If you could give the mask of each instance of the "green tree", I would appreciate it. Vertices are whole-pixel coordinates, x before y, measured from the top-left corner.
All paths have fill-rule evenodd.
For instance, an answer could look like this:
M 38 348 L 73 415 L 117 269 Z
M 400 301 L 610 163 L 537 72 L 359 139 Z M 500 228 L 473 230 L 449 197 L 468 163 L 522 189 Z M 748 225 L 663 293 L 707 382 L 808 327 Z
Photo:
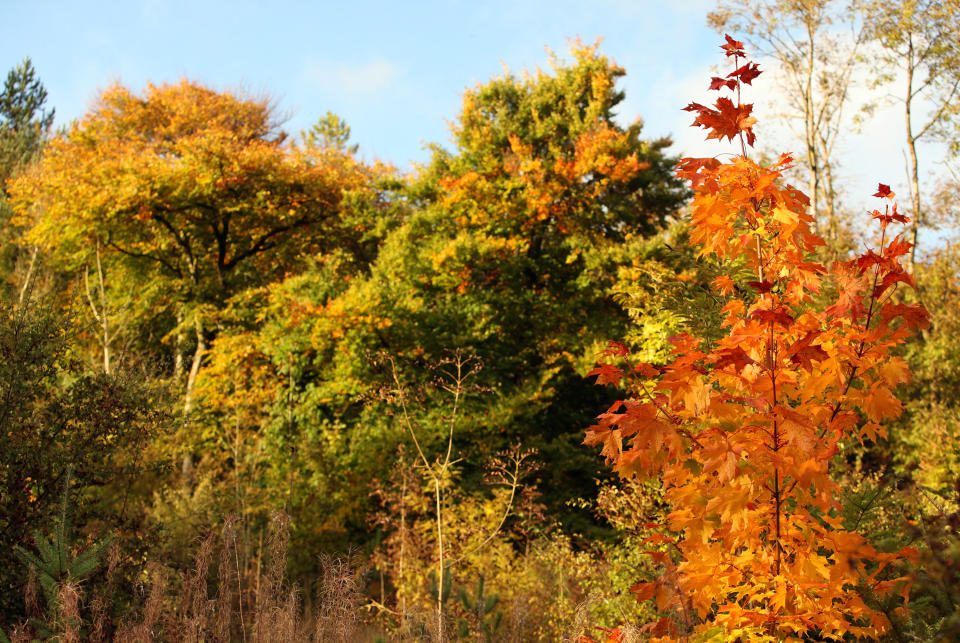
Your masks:
M 15 171 L 31 159 L 52 124 L 54 116 L 54 109 L 45 109 L 47 92 L 38 78 L 30 58 L 25 58 L 21 63 L 9 71 L 4 83 L 3 91 L 0 95 L 0 179 L 5 183 Z
M 570 528 L 591 528 L 584 515 L 565 506 L 566 499 L 592 492 L 594 468 L 578 447 L 584 411 L 607 398 L 582 378 L 603 338 L 626 327 L 627 315 L 611 298 L 618 265 L 630 264 L 636 245 L 677 210 L 687 195 L 672 175 L 673 160 L 665 154 L 669 139 L 643 140 L 639 122 L 624 128 L 613 118 L 623 98 L 615 83 L 624 72 L 592 47 L 575 46 L 569 64 L 555 58 L 552 71 L 520 78 L 510 73 L 467 91 L 454 129 L 454 149 L 435 147 L 432 160 L 391 201 L 401 209 L 368 267 L 360 270 L 343 251 L 317 256 L 312 268 L 277 285 L 235 297 L 200 384 L 211 422 L 229 426 L 238 417 L 270 449 L 267 467 L 289 492 L 296 523 L 315 535 L 344 536 L 343 528 L 366 531 L 367 480 L 381 474 L 404 435 L 400 426 L 369 393 L 385 382 L 385 373 L 371 357 L 382 350 L 419 368 L 403 368 L 412 390 L 432 377 L 425 365 L 439 362 L 450 348 L 462 349 L 483 359 L 484 368 L 474 384 L 491 392 L 465 404 L 455 446 L 477 462 L 520 441 L 553 463 L 538 481 L 551 510 L 578 522 Z M 442 442 L 443 411 L 427 406 L 423 447 L 429 459 Z M 465 466 L 462 485 L 479 485 L 478 468 Z M 601 326 L 585 324 L 587 318 L 604 320 Z M 326 529 L 306 527 L 319 519 Z
M 331 148 L 339 151 L 348 150 L 354 155 L 358 150 L 358 144 L 348 145 L 351 133 L 351 129 L 344 120 L 332 112 L 329 111 L 308 130 L 300 134 L 307 147 L 320 148 Z
M 39 79 L 29 58 L 25 58 L 21 63 L 9 71 L 0 98 L 0 198 L 0 243 L 4 247 L 0 253 L 0 269 L 6 282 L 12 287 L 18 262 L 23 256 L 19 231 L 11 225 L 12 210 L 8 201 L 7 183 L 14 174 L 25 166 L 36 154 L 53 122 L 54 110 L 45 108 L 47 93 Z M 35 248 L 29 252 L 27 274 L 19 285 L 19 299 L 23 299 L 37 261 L 37 252 Z

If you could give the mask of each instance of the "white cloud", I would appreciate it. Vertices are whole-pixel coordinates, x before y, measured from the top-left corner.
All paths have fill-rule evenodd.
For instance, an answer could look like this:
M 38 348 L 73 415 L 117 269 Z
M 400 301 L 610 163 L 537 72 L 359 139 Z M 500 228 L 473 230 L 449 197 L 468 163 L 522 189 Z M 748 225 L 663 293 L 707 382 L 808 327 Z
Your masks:
M 906 80 L 898 74 L 891 83 L 880 89 L 871 88 L 873 70 L 867 64 L 853 80 L 844 112 L 843 125 L 834 154 L 836 166 L 835 179 L 841 190 L 841 200 L 856 212 L 876 207 L 875 200 L 870 197 L 879 182 L 889 184 L 897 192 L 903 206 L 908 202 L 904 109 L 902 102 L 890 99 L 890 95 L 902 92 Z M 768 60 L 766 68 L 769 73 L 766 91 L 759 89 L 764 97 L 757 96 L 757 112 L 762 124 L 767 123 L 762 132 L 765 149 L 792 149 L 798 159 L 803 152 L 802 139 L 803 124 L 798 115 L 788 115 L 786 94 L 775 64 Z M 943 146 L 931 141 L 922 141 L 918 146 L 921 188 L 931 185 L 930 179 L 944 153 Z M 915 132 L 931 109 L 932 104 L 920 98 L 913 105 Z M 869 103 L 876 107 L 870 114 L 861 113 L 861 108 Z M 854 118 L 859 114 L 860 124 L 855 123 Z M 867 52 L 867 60 L 876 59 Z
M 304 67 L 301 77 L 304 82 L 314 85 L 330 93 L 354 96 L 375 94 L 391 86 L 402 74 L 402 70 L 392 62 L 382 58 L 376 58 L 366 63 L 360 64 L 319 61 L 309 61 Z
M 875 199 L 870 197 L 879 182 L 889 184 L 897 192 L 902 205 L 909 201 L 905 165 L 905 128 L 902 102 L 884 100 L 886 94 L 902 91 L 903 83 L 900 77 L 881 90 L 871 89 L 869 74 L 875 71 L 866 67 L 855 80 L 844 115 L 844 125 L 835 150 L 835 181 L 841 192 L 841 202 L 855 213 L 876 207 Z M 672 150 L 688 156 L 707 157 L 741 153 L 739 143 L 705 141 L 706 130 L 690 127 L 695 115 L 679 109 L 692 101 L 711 106 L 719 94 L 707 90 L 709 76 L 720 71 L 704 67 L 688 75 L 658 80 L 656 95 L 636 96 L 629 89 L 621 114 L 631 116 L 643 100 L 650 116 L 645 134 L 651 136 L 671 131 L 675 144 Z M 755 130 L 757 134 L 757 151 L 765 151 L 774 156 L 790 151 L 798 161 L 803 157 L 802 120 L 790 114 L 782 73 L 771 59 L 758 59 L 764 74 L 750 87 L 744 87 L 743 102 L 755 103 L 754 114 L 759 120 Z M 929 142 L 919 145 L 921 189 L 930 187 L 945 151 L 942 145 Z M 877 108 L 856 127 L 852 119 L 866 103 L 875 103 Z M 930 111 L 931 105 L 920 101 L 915 107 L 916 123 Z M 801 170 L 797 170 L 799 185 L 805 189 L 807 184 Z

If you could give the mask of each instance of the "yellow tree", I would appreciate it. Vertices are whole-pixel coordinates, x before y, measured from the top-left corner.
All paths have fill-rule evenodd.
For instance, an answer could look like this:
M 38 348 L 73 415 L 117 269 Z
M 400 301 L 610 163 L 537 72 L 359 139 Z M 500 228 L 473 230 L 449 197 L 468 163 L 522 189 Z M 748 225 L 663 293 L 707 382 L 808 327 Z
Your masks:
M 354 237 L 341 213 L 344 193 L 369 185 L 370 173 L 346 151 L 299 149 L 287 141 L 267 100 L 217 91 L 185 80 L 173 85 L 148 85 L 140 97 L 119 85 L 101 93 L 88 114 L 51 142 L 41 161 L 11 184 L 11 197 L 22 224 L 29 226 L 27 239 L 45 249 L 64 268 L 77 270 L 102 253 L 109 287 L 135 287 L 141 317 L 168 316 L 179 329 L 191 328 L 195 336 L 192 365 L 188 379 L 186 407 L 210 333 L 203 320 L 241 289 L 279 278 L 301 258 L 331 246 L 349 245 L 342 237 Z M 174 360 L 178 374 L 186 344 L 181 330 Z M 107 318 L 106 303 L 98 314 Z

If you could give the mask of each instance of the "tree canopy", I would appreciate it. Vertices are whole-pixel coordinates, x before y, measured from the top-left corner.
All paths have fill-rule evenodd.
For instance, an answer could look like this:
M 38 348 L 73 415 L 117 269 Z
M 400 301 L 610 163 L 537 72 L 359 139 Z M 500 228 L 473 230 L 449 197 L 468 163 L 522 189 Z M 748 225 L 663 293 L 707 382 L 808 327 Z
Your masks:
M 264 274 L 278 274 L 301 254 L 313 252 L 326 242 L 318 228 L 336 228 L 342 191 L 362 183 L 364 177 L 357 163 L 345 156 L 338 165 L 315 163 L 288 145 L 267 99 L 247 98 L 186 81 L 173 85 L 148 86 L 141 97 L 118 85 L 101 94 L 88 114 L 51 142 L 41 161 L 11 184 L 13 202 L 30 228 L 29 239 L 51 250 L 69 267 L 81 264 L 96 241 L 110 254 L 151 266 L 156 277 L 168 280 L 180 300 L 221 303 L 240 287 L 261 281 Z

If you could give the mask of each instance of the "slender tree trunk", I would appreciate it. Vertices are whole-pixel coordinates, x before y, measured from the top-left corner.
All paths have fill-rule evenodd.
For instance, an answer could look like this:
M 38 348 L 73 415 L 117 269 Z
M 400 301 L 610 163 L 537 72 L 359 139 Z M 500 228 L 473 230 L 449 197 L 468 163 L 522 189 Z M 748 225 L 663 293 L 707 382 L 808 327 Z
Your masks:
M 31 257 L 26 274 L 19 292 L 18 305 L 22 306 L 31 283 L 38 253 L 38 247 L 34 246 L 31 253 Z
M 84 265 L 84 283 L 88 302 L 94 318 L 100 325 L 104 373 L 109 375 L 111 371 L 111 362 L 109 318 L 105 290 L 105 282 L 100 253 L 99 241 L 96 246 L 97 289 L 99 304 L 95 303 L 89 282 L 89 271 Z
M 437 621 L 438 641 L 444 641 L 444 636 L 443 610 L 444 568 L 444 554 L 442 524 L 442 513 L 441 509 L 442 505 L 440 483 L 441 481 L 439 476 L 434 476 L 435 487 L 436 509 L 436 520 L 438 541 L 437 608 Z
M 835 259 L 839 257 L 840 252 L 838 247 L 840 234 L 840 227 L 836 211 L 836 195 L 833 186 L 832 164 L 829 160 L 825 160 L 823 164 L 824 176 L 823 186 L 824 200 L 824 204 L 827 226 L 827 235 L 825 235 L 829 242 Z
M 816 33 L 812 21 L 808 16 L 806 23 L 809 46 L 807 54 L 807 62 L 804 105 L 805 133 L 805 139 L 807 150 L 807 159 L 810 172 L 808 190 L 811 201 L 810 205 L 811 213 L 817 226 L 821 225 L 819 208 L 820 178 L 820 162 L 818 150 L 814 98 L 815 40 Z
M 184 367 L 184 351 L 185 335 L 182 328 L 183 320 L 183 314 L 181 310 L 177 310 L 176 321 L 177 326 L 175 342 L 174 364 L 173 377 L 175 381 L 179 382 L 183 375 Z
M 110 339 L 108 311 L 105 290 L 105 283 L 101 260 L 99 240 L 96 247 L 96 262 L 98 274 L 98 284 L 102 322 L 103 361 L 104 371 L 108 376 L 111 372 L 111 362 Z
M 185 416 L 192 410 L 193 402 L 193 394 L 203 355 L 206 349 L 203 326 L 199 315 L 197 315 L 194 322 L 194 326 L 196 338 L 196 348 L 193 357 L 190 371 L 187 378 L 184 401 L 184 408 L 183 412 Z
M 401 455 L 400 465 L 401 477 L 400 531 L 400 543 L 398 583 L 398 592 L 400 615 L 400 631 L 405 633 L 406 599 L 404 580 L 405 552 L 406 538 L 406 498 L 407 474 L 406 463 Z
M 188 375 L 184 397 L 183 416 L 185 425 L 188 420 L 189 414 L 193 407 L 193 395 L 197 377 L 199 372 L 203 355 L 206 350 L 203 327 L 199 314 L 197 314 L 194 321 L 194 325 L 196 336 L 196 348 L 194 353 L 190 371 Z M 182 474 L 186 480 L 193 468 L 193 454 L 189 452 L 184 455 L 182 466 Z
M 908 34 L 908 62 L 906 66 L 907 78 L 907 89 L 904 101 L 905 109 L 905 116 L 906 134 L 909 163 L 908 169 L 911 194 L 912 218 L 910 234 L 912 246 L 909 259 L 911 272 L 913 272 L 915 264 L 918 239 L 918 232 L 921 221 L 921 206 L 919 186 L 918 160 L 916 146 L 916 139 L 913 132 L 912 119 L 912 100 L 913 96 L 914 54 L 912 34 Z

